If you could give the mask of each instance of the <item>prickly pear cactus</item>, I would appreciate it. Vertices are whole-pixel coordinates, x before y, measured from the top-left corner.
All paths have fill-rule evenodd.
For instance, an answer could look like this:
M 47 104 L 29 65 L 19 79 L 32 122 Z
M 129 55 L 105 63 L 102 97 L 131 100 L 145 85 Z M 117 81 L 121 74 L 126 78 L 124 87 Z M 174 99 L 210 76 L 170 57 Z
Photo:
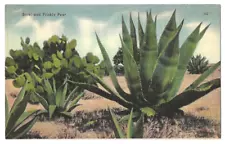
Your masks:
M 204 72 L 209 68 L 208 65 L 208 59 L 207 61 L 206 57 L 202 57 L 201 54 L 200 54 L 196 56 L 192 56 L 192 57 L 189 62 L 187 66 L 187 70 L 188 70 L 190 74 L 200 74 Z
M 76 48 L 77 43 L 75 39 L 69 40 L 64 35 L 61 37 L 54 35 L 47 40 L 43 42 L 43 48 L 41 48 L 36 42 L 32 45 L 30 42 L 30 38 L 26 38 L 25 42 L 21 37 L 21 43 L 22 49 L 18 50 L 10 50 L 10 57 L 6 57 L 5 64 L 5 75 L 6 79 L 14 79 L 13 83 L 15 87 L 19 88 L 24 86 L 26 79 L 30 80 L 29 81 L 29 89 L 31 92 L 31 96 L 30 103 L 38 103 L 38 100 L 33 93 L 36 92 L 41 94 L 43 92 L 43 88 L 41 85 L 44 79 L 49 79 L 54 77 L 56 85 L 56 87 L 60 87 L 65 79 L 69 79 L 75 81 L 82 82 L 86 82 L 92 84 L 96 84 L 92 77 L 82 71 L 85 69 L 87 69 L 100 76 L 104 76 L 104 67 L 97 56 L 95 56 L 91 53 L 89 53 L 83 58 L 79 56 L 79 54 L 75 48 Z M 72 85 L 68 85 L 68 91 L 72 91 L 75 87 Z M 83 91 L 82 89 L 79 90 Z

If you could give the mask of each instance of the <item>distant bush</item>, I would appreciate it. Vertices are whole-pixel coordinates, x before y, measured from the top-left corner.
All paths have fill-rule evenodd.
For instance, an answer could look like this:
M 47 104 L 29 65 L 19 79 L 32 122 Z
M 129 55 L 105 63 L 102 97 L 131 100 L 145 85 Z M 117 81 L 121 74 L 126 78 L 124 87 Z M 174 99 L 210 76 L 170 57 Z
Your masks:
M 207 61 L 206 57 L 202 57 L 200 53 L 199 55 L 195 56 L 192 56 L 189 62 L 188 61 L 187 70 L 190 72 L 188 73 L 195 74 L 200 74 L 206 71 L 206 69 L 207 71 L 209 67 L 208 64 L 208 59 Z

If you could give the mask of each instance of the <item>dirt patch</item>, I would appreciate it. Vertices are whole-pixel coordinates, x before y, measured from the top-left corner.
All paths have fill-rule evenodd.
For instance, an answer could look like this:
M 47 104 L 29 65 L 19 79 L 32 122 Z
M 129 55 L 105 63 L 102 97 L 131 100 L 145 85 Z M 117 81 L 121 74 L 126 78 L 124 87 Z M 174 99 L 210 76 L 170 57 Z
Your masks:
M 82 111 L 74 113 L 74 118 L 70 120 L 67 120 L 63 118 L 54 119 L 52 122 L 44 120 L 39 122 L 32 128 L 31 132 L 27 134 L 24 138 L 32 138 L 32 134 L 34 138 L 40 137 L 38 138 L 52 138 L 63 139 L 67 138 L 71 139 L 78 138 L 114 138 L 113 125 L 109 112 L 106 110 L 99 110 L 101 111 L 87 112 Z M 196 116 L 186 114 L 185 116 L 178 115 L 173 118 L 163 117 L 149 117 L 145 119 L 144 130 L 144 138 L 221 138 L 220 123 L 215 121 L 206 119 L 202 117 L 194 117 Z M 114 112 L 117 114 L 118 118 L 122 118 L 118 115 L 121 109 L 114 109 Z M 126 124 L 121 123 L 121 127 L 126 131 Z

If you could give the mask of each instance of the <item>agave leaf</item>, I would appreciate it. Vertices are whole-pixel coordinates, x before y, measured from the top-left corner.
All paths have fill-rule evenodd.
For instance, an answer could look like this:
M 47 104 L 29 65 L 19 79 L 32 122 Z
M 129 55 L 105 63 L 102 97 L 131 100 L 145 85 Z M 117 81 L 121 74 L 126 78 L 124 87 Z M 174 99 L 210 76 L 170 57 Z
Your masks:
M 155 66 L 158 57 L 157 46 L 156 30 L 155 25 L 153 21 L 151 13 L 150 13 L 147 18 L 146 31 L 144 37 L 144 43 L 141 47 L 140 52 L 140 71 L 141 81 L 143 89 L 144 94 L 146 95 L 149 85 Z
M 118 94 L 107 85 L 100 77 L 93 73 L 87 70 L 84 71 L 86 72 L 92 76 L 100 85 L 101 83 L 101 87 L 102 86 L 109 92 L 116 96 L 120 99 L 124 101 L 125 101 L 127 100 Z
M 190 86 L 185 89 L 186 90 L 194 89 L 195 88 L 202 82 L 211 74 L 220 66 L 221 62 L 220 60 L 219 62 L 218 62 L 214 65 L 211 67 L 206 71 L 202 74 L 200 75 L 202 76 L 197 77 L 199 78 L 195 80 Z
M 135 26 L 132 19 L 131 12 L 130 15 L 130 35 L 132 39 L 133 49 L 133 55 L 136 62 L 138 61 L 138 55 L 137 42 L 136 31 Z
M 57 107 L 60 107 L 61 100 L 63 88 L 62 85 L 59 89 L 58 87 L 55 97 L 56 99 L 56 103 Z
M 106 51 L 99 38 L 97 34 L 96 35 L 97 41 L 104 59 L 105 65 L 107 69 L 107 71 L 108 71 L 113 84 L 118 93 L 123 97 L 126 97 L 128 94 L 124 92 L 122 88 L 120 86 L 116 77 L 116 74 L 113 68 L 112 64 Z
M 68 112 L 60 112 L 60 114 L 66 117 L 72 118 L 73 117 L 72 113 Z
M 70 111 L 69 112 L 73 110 L 77 105 L 80 99 L 84 96 L 84 92 L 82 92 L 71 102 L 66 111 Z
M 69 107 L 71 108 L 68 108 L 67 112 L 70 112 L 77 107 L 83 104 L 75 104 L 71 106 Z
M 63 108 L 65 109 L 68 105 L 68 104 L 72 99 L 75 93 L 78 89 L 78 87 L 75 87 L 67 97 L 67 99 L 65 101 Z
M 189 61 L 193 54 L 200 39 L 199 38 L 199 32 L 201 24 L 201 22 L 196 28 L 188 37 L 184 43 L 182 45 L 180 49 L 180 55 L 178 67 L 176 74 L 176 76 L 173 80 L 172 83 L 172 87 L 169 93 L 168 92 L 167 101 L 171 100 L 174 96 L 175 96 L 179 89 L 185 73 L 186 72 L 186 68 Z
M 122 17 L 122 35 L 123 41 L 126 46 L 129 50 L 132 56 L 133 56 L 133 46 L 132 39 L 130 35 L 124 20 L 123 15 Z
M 208 28 L 209 28 L 210 24 L 208 25 L 200 32 L 199 36 L 199 40 L 201 40 L 201 39 L 204 35 Z
M 133 119 L 132 121 L 133 114 L 133 110 L 132 108 L 128 122 L 127 129 L 127 138 L 132 138 L 133 136 L 133 126 L 134 128 L 133 123 Z
M 66 82 L 64 87 L 61 86 L 58 90 L 56 96 L 56 105 L 60 107 L 63 107 L 64 105 L 64 104 L 66 97 L 68 84 Z
M 39 110 L 30 110 L 32 111 L 24 112 L 17 121 L 15 125 L 15 128 L 20 125 L 26 120 L 32 116 L 36 115 L 34 114 L 39 114 L 37 113 L 41 111 Z
M 114 124 L 114 131 L 116 138 L 125 138 L 125 136 L 120 127 L 118 122 L 114 113 L 109 109 L 110 114 Z
M 120 104 L 124 106 L 129 108 L 130 106 L 131 108 L 131 104 L 127 103 L 128 102 L 123 101 L 117 97 L 112 94 L 110 94 L 107 92 L 103 90 L 102 90 L 96 86 L 85 83 L 76 82 L 68 80 L 68 82 L 72 83 L 82 88 L 94 93 L 99 95 L 105 98 L 110 100 L 115 101 Z
M 8 135 L 11 131 L 15 124 L 18 119 L 25 110 L 26 108 L 27 102 L 29 98 L 29 96 L 25 94 L 27 85 L 27 80 L 24 86 L 19 93 L 10 111 L 8 120 L 6 126 L 6 135 Z
M 54 78 L 52 78 L 53 82 L 53 88 L 52 86 L 53 90 L 53 93 L 56 93 L 57 89 L 56 91 L 56 82 Z
M 39 95 L 39 94 L 35 92 L 36 95 L 39 101 L 46 110 L 48 110 L 49 106 L 49 105 L 45 98 Z
M 143 42 L 144 37 L 144 33 L 141 23 L 139 13 L 138 14 L 138 27 L 139 41 L 139 46 L 141 49 Z
M 157 25 L 157 14 L 155 17 L 155 29 Z
M 9 110 L 8 99 L 6 95 L 5 96 L 5 126 L 6 126 L 9 114 Z
M 204 96 L 215 89 L 220 87 L 221 85 L 220 79 L 215 79 L 201 85 L 195 89 L 188 90 L 178 95 L 170 101 L 169 102 L 162 105 L 162 109 L 159 111 L 162 111 L 175 110 L 187 105 L 191 103 Z
M 133 138 L 143 138 L 144 130 L 144 114 L 140 114 L 142 115 L 140 117 L 134 126 L 133 134 Z
M 51 85 L 48 79 L 44 79 L 44 88 L 47 93 L 47 96 L 48 102 L 51 106 L 51 104 L 55 104 L 55 99 L 53 94 L 53 90 Z
M 175 37 L 168 45 L 159 57 L 159 59 L 156 65 L 156 67 L 152 77 L 152 87 L 156 93 L 163 93 L 171 82 L 175 75 L 177 69 L 179 58 L 179 33 L 183 25 L 183 21 L 182 21 L 178 28 L 178 31 Z
M 37 121 L 37 117 L 36 117 L 32 119 L 28 122 L 16 130 L 17 131 L 12 132 L 12 134 L 10 134 L 8 138 L 12 138 L 16 139 L 19 138 L 28 132 L 33 126 L 36 122 Z
M 121 40 L 123 53 L 123 59 L 124 65 L 125 77 L 127 81 L 128 86 L 132 95 L 132 99 L 142 103 L 144 100 L 143 94 L 142 91 L 141 81 L 140 76 L 137 65 L 133 57 L 130 52 L 127 48 L 123 41 Z M 119 38 L 121 39 L 121 37 Z
M 56 105 L 49 105 L 49 118 L 51 119 L 56 109 Z
M 176 33 L 177 29 L 176 24 L 176 18 L 175 13 L 176 15 L 176 11 L 175 9 L 171 17 L 164 30 L 160 38 L 158 46 L 158 55 L 159 55 L 164 51 L 168 44 L 174 37 Z

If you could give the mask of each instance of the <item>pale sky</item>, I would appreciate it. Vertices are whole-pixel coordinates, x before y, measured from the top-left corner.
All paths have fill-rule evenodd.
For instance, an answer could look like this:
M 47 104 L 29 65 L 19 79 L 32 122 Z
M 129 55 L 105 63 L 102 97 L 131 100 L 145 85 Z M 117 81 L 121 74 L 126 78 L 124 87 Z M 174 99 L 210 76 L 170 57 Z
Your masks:
M 47 5 L 6 5 L 6 28 L 5 26 L 6 33 L 6 49 L 5 54 L 9 57 L 9 49 L 20 49 L 20 37 L 26 38 L 27 36 L 30 37 L 32 43 L 37 41 L 41 47 L 44 40 L 47 40 L 51 36 L 55 34 L 61 36 L 62 34 L 66 35 L 69 39 L 77 39 L 77 50 L 83 57 L 88 52 L 92 52 L 102 59 L 102 56 L 96 40 L 94 32 L 97 32 L 111 59 L 115 54 L 120 46 L 119 34 L 121 34 L 121 17 L 123 13 L 127 26 L 129 26 L 129 12 L 132 13 L 134 22 L 137 24 L 137 13 L 140 13 L 142 23 L 145 29 L 146 17 L 146 11 L 152 10 L 153 16 L 158 15 L 157 26 L 157 38 L 159 38 L 173 11 L 176 10 L 177 25 L 184 19 L 184 25 L 181 31 L 180 38 L 180 46 L 187 37 L 195 28 L 200 22 L 203 22 L 202 29 L 210 23 L 211 25 L 198 45 L 195 54 L 201 54 L 209 59 L 210 64 L 220 61 L 220 5 Z M 22 16 L 23 12 L 27 14 L 41 13 L 41 16 Z M 43 16 L 43 13 L 55 13 L 56 16 Z M 64 16 L 57 16 L 58 13 L 66 15 Z

